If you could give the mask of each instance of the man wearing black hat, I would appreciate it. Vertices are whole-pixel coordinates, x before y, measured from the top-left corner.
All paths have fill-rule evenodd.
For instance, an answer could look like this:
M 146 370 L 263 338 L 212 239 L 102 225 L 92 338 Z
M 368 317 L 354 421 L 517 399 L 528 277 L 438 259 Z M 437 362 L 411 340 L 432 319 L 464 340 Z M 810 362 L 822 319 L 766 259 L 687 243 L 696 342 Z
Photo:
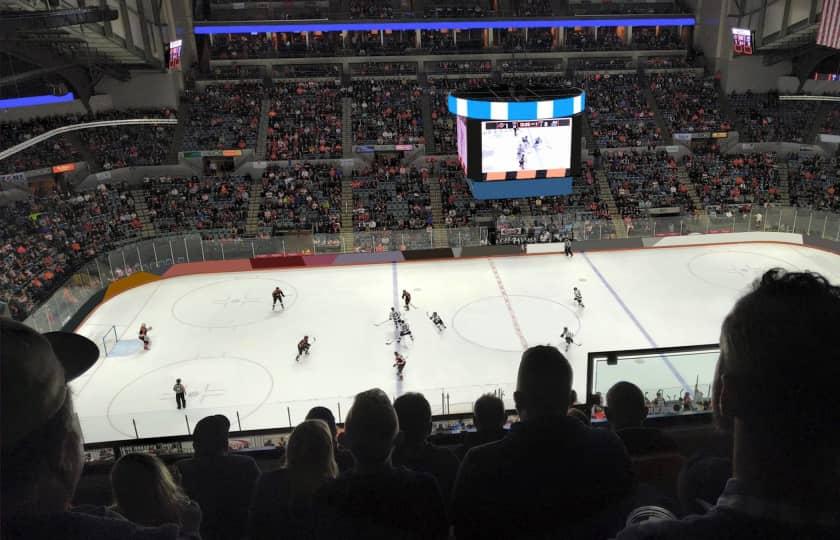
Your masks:
M 112 539 L 153 540 L 172 540 L 180 538 L 177 524 L 154 528 L 142 528 L 103 508 L 91 513 L 81 513 L 69 509 L 83 466 L 82 435 L 73 407 L 71 393 L 67 384 L 87 371 L 98 360 L 99 352 L 95 344 L 86 338 L 72 333 L 53 332 L 42 335 L 23 324 L 0 317 L 0 354 L 2 385 L 2 490 L 3 518 L 0 524 L 0 536 L 5 540 L 44 538 L 60 538 L 64 540 L 108 540 Z
M 250 499 L 260 474 L 259 468 L 253 458 L 246 456 L 228 455 L 229 420 L 224 415 L 212 415 L 202 419 L 196 424 L 193 435 L 195 457 L 178 462 L 177 467 L 181 474 L 183 487 L 189 497 L 198 502 L 202 510 L 201 536 L 203 540 L 238 539 L 247 532 L 247 522 Z

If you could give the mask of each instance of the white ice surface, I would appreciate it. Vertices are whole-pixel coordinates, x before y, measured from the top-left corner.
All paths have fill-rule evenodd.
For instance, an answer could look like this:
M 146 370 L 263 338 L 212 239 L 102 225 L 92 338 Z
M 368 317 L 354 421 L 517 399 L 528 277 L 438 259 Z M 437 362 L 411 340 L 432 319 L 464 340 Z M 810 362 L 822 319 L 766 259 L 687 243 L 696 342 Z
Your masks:
M 206 414 L 226 413 L 235 428 L 262 429 L 298 423 L 314 404 L 326 405 L 343 417 L 356 392 L 378 386 L 394 397 L 406 391 L 422 391 L 438 413 L 447 394 L 452 412 L 469 411 L 470 403 L 484 392 L 501 389 L 510 408 L 522 341 L 514 328 L 512 312 L 526 344 L 559 344 L 562 327 L 568 325 L 581 345 L 568 352 L 575 374 L 574 386 L 581 398 L 585 393 L 587 352 L 716 343 L 722 319 L 755 276 L 772 266 L 821 272 L 834 282 L 840 282 L 840 257 L 805 247 L 771 244 L 734 245 L 577 254 L 573 259 L 552 255 L 492 259 L 511 306 L 505 302 L 489 258 L 197 275 L 166 279 L 127 291 L 100 306 L 77 331 L 97 341 L 114 324 L 122 340 L 136 340 L 140 322 L 153 326 L 151 351 L 103 358 L 84 376 L 72 384 L 86 442 L 134 438 L 134 424 L 140 437 L 183 434 Z M 599 390 L 624 377 L 648 389 L 681 386 L 680 380 L 708 382 L 714 362 L 675 362 L 675 371 L 655 360 L 644 363 L 624 363 L 598 380 Z M 410 290 L 416 308 L 405 314 L 417 340 L 400 348 L 408 359 L 403 382 L 396 379 L 393 364 L 393 324 L 384 321 L 403 288 Z M 186 411 L 176 410 L 172 385 L 181 377 L 188 391 Z M 304 334 L 315 338 L 310 355 L 295 363 L 296 344 Z M 278 284 L 287 294 L 285 311 L 271 311 L 271 292 Z M 440 334 L 424 314 L 437 310 L 449 328 Z M 574 308 L 572 287 L 580 287 L 586 309 Z

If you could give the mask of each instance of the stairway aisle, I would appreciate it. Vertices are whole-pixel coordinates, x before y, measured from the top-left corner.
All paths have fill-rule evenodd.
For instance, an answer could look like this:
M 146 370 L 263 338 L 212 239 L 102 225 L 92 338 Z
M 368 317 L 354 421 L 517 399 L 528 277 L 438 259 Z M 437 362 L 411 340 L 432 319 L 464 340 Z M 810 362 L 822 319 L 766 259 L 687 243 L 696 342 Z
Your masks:
M 182 147 L 187 125 L 191 112 L 191 103 L 187 100 L 182 99 L 179 104 L 178 123 L 175 127 L 173 137 L 172 143 L 168 151 L 165 163 L 170 164 L 178 164 L 178 155 Z
M 246 223 L 246 236 L 255 236 L 259 231 L 259 214 L 262 201 L 262 183 L 259 178 L 252 183 L 249 195 L 249 205 Z
M 435 147 L 435 139 L 431 111 L 431 99 L 428 93 L 424 91 L 421 98 L 421 112 L 424 130 L 424 135 L 426 147 L 430 154 Z
M 83 161 L 89 164 L 92 173 L 94 173 L 102 171 L 102 162 L 100 159 L 96 159 L 89 149 L 78 131 L 71 131 L 63 134 L 70 143 L 74 149 L 78 151 L 81 156 Z
M 264 98 L 261 103 L 261 109 L 255 153 L 256 159 L 261 160 L 266 159 L 267 135 L 269 117 L 268 115 L 270 107 L 270 101 L 268 98 Z
M 346 97 L 342 99 L 342 147 L 343 149 L 342 158 L 349 159 L 353 158 L 353 134 L 352 111 L 352 98 Z
M 354 207 L 352 189 L 352 177 L 348 174 L 342 175 L 341 212 L 341 228 L 342 246 L 345 251 L 352 251 L 354 244 L 353 231 L 354 233 L 353 211 Z
M 822 102 L 815 116 L 816 121 L 810 123 L 808 130 L 803 135 L 803 140 L 805 144 L 819 144 L 818 138 L 824 119 L 829 116 L 833 109 L 837 106 L 835 102 Z
M 596 169 L 595 174 L 599 197 L 607 204 L 609 214 L 614 226 L 618 238 L 627 238 L 627 232 L 623 221 L 614 199 L 605 173 L 603 169 Z
M 147 205 L 145 192 L 141 192 L 143 196 L 134 197 L 134 211 L 142 224 L 141 233 L 141 238 L 151 238 L 156 236 L 156 229 L 152 222 L 149 210 Z
M 654 114 L 655 123 L 661 134 L 662 141 L 667 145 L 673 145 L 673 134 L 669 125 L 659 108 L 653 93 L 650 87 L 650 83 L 648 77 L 641 67 L 639 67 L 638 74 L 640 86 L 642 87 L 644 98 L 648 106 Z
M 786 159 L 782 159 L 777 165 L 776 169 L 777 169 L 779 176 L 779 190 L 780 200 L 779 204 L 784 207 L 791 207 L 790 194 L 790 184 L 788 163 Z

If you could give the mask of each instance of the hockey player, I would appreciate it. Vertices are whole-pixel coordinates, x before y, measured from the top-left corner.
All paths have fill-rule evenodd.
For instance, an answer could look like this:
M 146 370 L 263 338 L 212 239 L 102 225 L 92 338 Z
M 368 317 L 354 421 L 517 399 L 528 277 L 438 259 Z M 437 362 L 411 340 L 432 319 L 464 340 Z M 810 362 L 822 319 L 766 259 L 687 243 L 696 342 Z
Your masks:
M 401 296 L 404 301 L 404 306 L 406 311 L 408 311 L 410 307 L 411 298 L 411 294 L 406 290 L 404 289 Z
M 397 375 L 399 380 L 403 380 L 403 371 L 406 365 L 406 361 L 404 357 L 400 353 L 395 351 L 394 353 L 395 361 L 392 367 L 397 367 Z
M 437 313 L 438 312 L 433 312 L 429 318 L 433 323 L 439 331 L 441 331 L 446 328 L 446 326 L 443 321 Z
M 573 287 L 574 296 L 574 300 L 577 305 L 581 308 L 585 307 L 582 301 L 582 295 L 580 291 L 577 287 Z
M 565 352 L 568 352 L 569 348 L 570 348 L 571 344 L 575 344 L 573 337 L 575 336 L 573 334 L 565 325 L 562 333 L 560 337 L 565 339 Z
M 297 363 L 302 355 L 309 355 L 309 351 L 311 346 L 308 336 L 304 336 L 303 340 L 300 340 L 297 346 L 298 353 L 295 359 Z
M 285 295 L 282 290 L 277 286 L 272 293 L 273 301 L 272 307 L 272 311 L 274 310 L 277 303 L 279 302 L 281 306 L 281 309 L 285 309 L 283 299 Z
M 148 332 L 152 330 L 152 327 L 148 326 L 144 323 L 142 323 L 138 334 L 138 338 L 143 342 L 144 350 L 150 350 L 150 340 L 148 336 Z
M 572 240 L 568 237 L 564 237 L 563 241 L 564 243 L 564 254 L 568 257 L 573 257 L 572 246 Z
M 407 322 L 400 320 L 399 334 L 397 338 L 397 343 L 401 343 L 402 338 L 405 336 L 409 336 L 413 343 L 413 335 Z
M 397 328 L 402 320 L 400 313 L 393 307 L 391 307 L 391 311 L 389 315 L 390 321 L 391 319 L 394 324 L 395 328 Z

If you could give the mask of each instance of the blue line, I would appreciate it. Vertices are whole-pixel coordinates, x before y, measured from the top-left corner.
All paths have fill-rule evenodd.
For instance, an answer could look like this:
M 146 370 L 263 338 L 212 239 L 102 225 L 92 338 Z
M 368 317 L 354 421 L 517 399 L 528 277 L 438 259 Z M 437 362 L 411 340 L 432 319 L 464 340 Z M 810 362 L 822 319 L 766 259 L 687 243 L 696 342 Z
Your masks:
M 392 262 L 392 274 L 393 304 L 395 309 L 400 312 L 399 298 L 398 275 L 397 262 Z M 400 344 L 394 341 L 394 350 L 398 352 Z M 395 335 L 399 330 L 395 328 Z
M 581 252 L 581 254 L 604 285 L 612 295 L 649 343 L 654 349 L 659 347 L 637 318 L 602 274 L 591 260 L 590 260 L 585 252 Z M 690 392 L 691 388 L 687 382 L 664 354 L 660 354 L 659 356 L 680 384 L 685 390 Z

